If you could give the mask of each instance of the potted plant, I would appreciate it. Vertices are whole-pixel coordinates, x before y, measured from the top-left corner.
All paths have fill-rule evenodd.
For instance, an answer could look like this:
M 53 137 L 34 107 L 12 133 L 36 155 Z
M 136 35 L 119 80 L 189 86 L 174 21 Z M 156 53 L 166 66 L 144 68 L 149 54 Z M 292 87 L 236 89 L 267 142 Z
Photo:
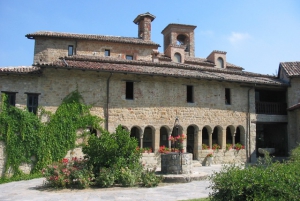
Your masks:
M 209 153 L 208 155 L 207 153 L 206 160 L 206 166 L 211 166 L 211 165 L 213 161 L 213 153 Z
M 161 153 L 169 153 L 170 151 L 171 150 L 167 147 L 166 147 L 163 145 L 162 147 L 161 145 L 158 152 Z
M 232 149 L 232 144 L 226 144 L 226 150 L 228 151 Z
M 202 150 L 206 150 L 210 149 L 208 145 L 204 144 L 202 144 Z
M 213 150 L 217 150 L 217 151 L 221 148 L 220 145 L 216 144 L 213 144 L 212 147 Z
M 244 149 L 244 145 L 243 145 L 239 143 L 235 144 L 235 149 L 238 150 Z

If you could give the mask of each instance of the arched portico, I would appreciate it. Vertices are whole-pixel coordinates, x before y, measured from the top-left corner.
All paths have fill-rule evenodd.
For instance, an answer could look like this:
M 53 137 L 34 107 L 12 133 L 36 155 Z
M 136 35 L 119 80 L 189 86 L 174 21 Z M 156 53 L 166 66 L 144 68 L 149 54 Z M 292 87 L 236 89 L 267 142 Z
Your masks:
M 162 146 L 169 147 L 169 142 L 168 138 L 169 140 L 170 128 L 167 126 L 162 126 L 160 129 L 160 136 L 159 140 L 160 138 L 159 146 Z
M 143 143 L 142 145 L 140 138 L 141 139 L 142 134 L 142 130 L 141 128 L 137 126 L 133 126 L 130 131 L 130 137 L 133 137 L 137 139 L 138 145 L 139 146 L 142 148 L 143 147 Z
M 213 131 L 212 134 L 212 146 L 213 144 L 217 144 L 222 148 L 224 147 L 223 142 L 223 138 L 222 140 L 223 134 L 223 130 L 221 126 L 215 126 Z
M 202 144 L 204 144 L 210 147 L 212 146 L 211 136 L 212 132 L 212 128 L 209 126 L 207 125 L 203 127 L 202 132 L 202 139 L 201 150 L 202 148 Z
M 199 128 L 195 125 L 189 125 L 187 129 L 187 139 L 186 141 L 187 145 L 187 149 L 186 151 L 193 154 L 193 159 L 197 159 L 198 155 L 199 144 L 200 146 L 202 145 L 200 144 L 199 143 Z
M 144 129 L 143 142 L 143 146 L 144 148 L 147 147 L 151 148 L 154 152 L 155 146 L 155 131 L 154 127 L 150 126 L 148 126 Z

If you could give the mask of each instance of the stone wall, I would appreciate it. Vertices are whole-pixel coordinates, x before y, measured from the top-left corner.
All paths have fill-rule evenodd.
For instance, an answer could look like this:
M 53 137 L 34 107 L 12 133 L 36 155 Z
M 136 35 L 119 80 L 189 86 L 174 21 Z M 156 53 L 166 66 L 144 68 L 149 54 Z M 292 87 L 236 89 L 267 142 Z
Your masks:
M 151 60 L 151 53 L 153 49 L 158 49 L 154 46 L 151 46 L 147 45 L 147 46 L 132 44 L 127 44 L 123 43 L 122 45 L 116 43 L 108 42 L 97 41 L 85 40 L 69 40 L 71 39 L 66 40 L 60 39 L 42 38 L 36 37 L 35 44 L 34 63 L 40 62 L 44 62 L 49 63 L 57 60 L 58 58 L 68 56 L 68 46 L 73 44 L 74 50 L 74 54 L 78 55 L 95 56 L 105 56 L 105 49 L 110 50 L 110 57 L 120 58 L 121 59 L 125 59 L 127 55 L 132 55 L 134 58 L 134 60 Z

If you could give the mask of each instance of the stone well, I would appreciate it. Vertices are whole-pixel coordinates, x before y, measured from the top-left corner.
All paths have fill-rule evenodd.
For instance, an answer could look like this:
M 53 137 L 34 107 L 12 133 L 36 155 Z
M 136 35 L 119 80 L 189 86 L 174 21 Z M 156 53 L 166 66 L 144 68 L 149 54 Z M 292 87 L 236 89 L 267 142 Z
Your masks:
M 161 154 L 161 173 L 164 174 L 191 174 L 192 172 L 192 154 L 190 153 L 180 153 L 173 152 L 169 153 Z

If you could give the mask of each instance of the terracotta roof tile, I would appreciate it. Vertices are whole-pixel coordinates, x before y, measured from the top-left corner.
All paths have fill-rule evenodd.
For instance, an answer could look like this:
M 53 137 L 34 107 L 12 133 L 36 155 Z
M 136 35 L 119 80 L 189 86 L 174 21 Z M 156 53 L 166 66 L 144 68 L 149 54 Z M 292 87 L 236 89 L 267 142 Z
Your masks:
M 17 66 L 15 67 L 1 67 L 0 70 L 0 74 L 4 74 L 2 73 L 9 74 L 40 74 L 42 73 L 40 68 L 35 66 Z
M 45 37 L 64 38 L 74 39 L 91 40 L 95 40 L 109 42 L 128 43 L 133 44 L 150 45 L 160 47 L 160 45 L 151 41 L 147 41 L 139 38 L 130 37 L 110 36 L 101 35 L 85 34 L 66 33 L 62 32 L 41 31 L 36 32 L 25 35 L 26 37 L 30 39 L 34 39 L 36 37 Z
M 134 61 L 130 61 L 122 60 L 114 61 L 104 58 L 91 58 L 89 59 L 85 58 L 65 57 L 65 61 L 61 60 L 53 63 L 54 64 L 38 64 L 38 66 L 43 67 L 52 67 L 69 69 L 73 69 L 88 70 L 109 72 L 128 73 L 139 74 L 178 77 L 180 77 L 223 81 L 238 82 L 253 84 L 261 84 L 283 86 L 287 86 L 287 84 L 274 76 L 270 76 L 252 73 L 241 71 L 235 71 L 223 69 L 217 69 L 209 67 L 203 67 L 192 65 L 180 64 L 176 64 L 168 62 L 156 62 Z
M 289 77 L 300 77 L 300 61 L 295 61 L 297 62 L 281 62 L 280 65 L 285 71 Z

